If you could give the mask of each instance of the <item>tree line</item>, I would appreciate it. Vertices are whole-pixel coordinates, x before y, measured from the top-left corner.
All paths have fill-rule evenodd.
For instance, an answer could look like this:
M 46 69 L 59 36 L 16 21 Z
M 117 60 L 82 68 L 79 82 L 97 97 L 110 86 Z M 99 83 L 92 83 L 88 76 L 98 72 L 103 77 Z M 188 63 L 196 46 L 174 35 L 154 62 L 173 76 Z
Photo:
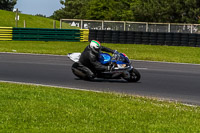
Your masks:
M 17 1 L 18 0 L 0 0 L 0 9 L 3 10 L 12 11 L 13 10 L 15 5 L 16 5 Z
M 200 0 L 99 0 L 60 0 L 61 4 L 65 6 L 64 7 L 54 12 L 53 16 L 51 17 L 58 20 L 62 18 L 71 19 L 83 19 L 102 20 L 125 21 L 130 21 L 151 22 L 174 23 L 200 23 Z
M 63 5 L 63 8 L 56 10 L 50 18 L 58 20 L 63 19 L 80 19 L 97 20 L 101 20 L 124 21 L 128 21 L 151 22 L 174 23 L 200 23 L 200 0 L 60 0 L 61 5 Z M 17 1 L 18 0 L 0 0 L 0 9 L 7 10 L 12 10 Z

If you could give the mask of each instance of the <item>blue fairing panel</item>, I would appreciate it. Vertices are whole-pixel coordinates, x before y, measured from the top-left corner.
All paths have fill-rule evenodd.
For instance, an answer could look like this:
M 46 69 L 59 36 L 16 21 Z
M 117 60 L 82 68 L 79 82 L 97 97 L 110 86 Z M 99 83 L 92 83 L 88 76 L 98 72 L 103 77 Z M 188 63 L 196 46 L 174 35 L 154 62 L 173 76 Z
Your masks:
M 110 62 L 111 60 L 111 56 L 109 54 L 105 53 L 101 53 L 100 56 L 100 58 L 99 59 L 102 64 L 106 64 Z

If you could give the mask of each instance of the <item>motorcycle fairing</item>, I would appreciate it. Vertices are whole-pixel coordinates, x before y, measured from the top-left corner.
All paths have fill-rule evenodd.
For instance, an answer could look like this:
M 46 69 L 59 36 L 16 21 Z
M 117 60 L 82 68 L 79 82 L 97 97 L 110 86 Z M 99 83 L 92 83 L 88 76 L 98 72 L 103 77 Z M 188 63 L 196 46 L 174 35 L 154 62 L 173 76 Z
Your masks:
M 101 64 L 106 64 L 110 62 L 112 57 L 107 53 L 101 53 L 100 56 L 99 60 Z

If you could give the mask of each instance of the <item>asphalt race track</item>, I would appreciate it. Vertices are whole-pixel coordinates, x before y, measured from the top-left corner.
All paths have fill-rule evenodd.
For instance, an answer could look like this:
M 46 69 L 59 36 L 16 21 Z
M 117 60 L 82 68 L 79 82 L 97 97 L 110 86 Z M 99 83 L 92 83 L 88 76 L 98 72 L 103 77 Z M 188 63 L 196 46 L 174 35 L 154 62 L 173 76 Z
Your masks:
M 134 61 L 134 66 L 138 69 L 142 76 L 140 82 L 136 83 L 129 83 L 123 80 L 106 80 L 98 79 L 94 81 L 86 81 L 80 80 L 73 75 L 71 71 L 71 66 L 73 62 L 68 59 L 67 56 L 36 55 L 26 54 L 22 54 L 0 53 L 0 81 L 7 81 L 20 82 L 40 84 L 74 88 L 92 90 L 98 91 L 113 92 L 145 96 L 156 97 L 172 100 L 175 100 L 190 104 L 195 104 L 200 105 L 200 65 L 185 64 L 167 63 L 156 62 Z

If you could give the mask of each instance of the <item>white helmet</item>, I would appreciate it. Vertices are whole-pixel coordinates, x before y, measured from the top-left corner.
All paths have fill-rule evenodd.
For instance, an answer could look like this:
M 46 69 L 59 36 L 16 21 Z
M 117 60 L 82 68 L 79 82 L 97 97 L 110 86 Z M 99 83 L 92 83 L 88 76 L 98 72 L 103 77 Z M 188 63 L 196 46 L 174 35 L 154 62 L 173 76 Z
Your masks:
M 91 48 L 93 52 L 98 53 L 100 51 L 101 45 L 99 41 L 93 40 L 92 40 L 90 44 L 90 48 Z

